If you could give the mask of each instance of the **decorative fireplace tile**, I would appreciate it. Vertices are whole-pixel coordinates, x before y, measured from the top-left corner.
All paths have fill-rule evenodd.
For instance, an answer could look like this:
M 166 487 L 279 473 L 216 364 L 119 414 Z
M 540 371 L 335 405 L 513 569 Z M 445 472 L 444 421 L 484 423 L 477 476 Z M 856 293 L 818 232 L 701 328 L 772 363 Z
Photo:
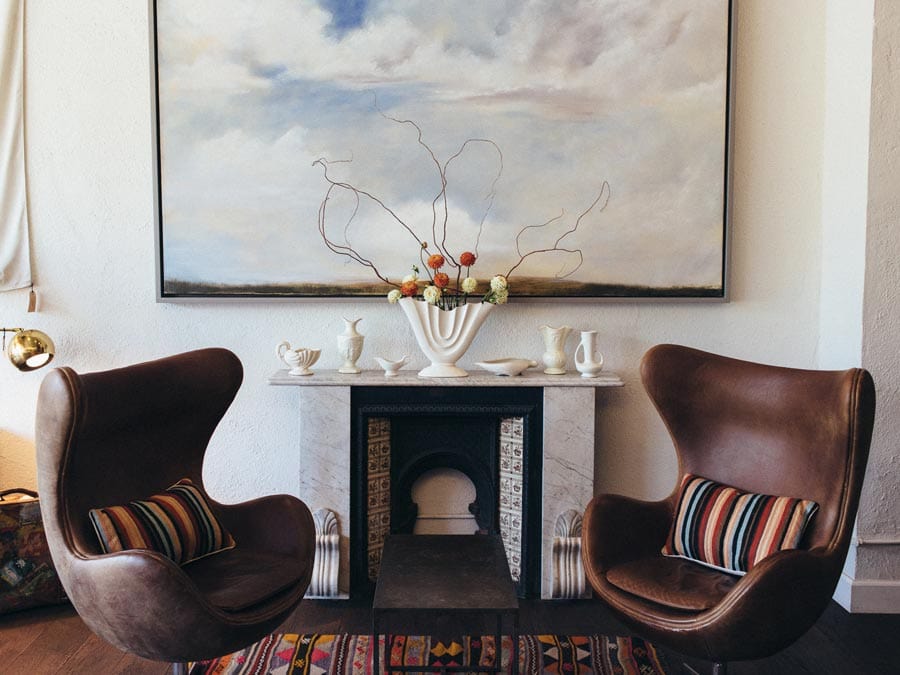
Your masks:
M 499 499 L 499 511 L 500 533 L 506 551 L 512 578 L 516 581 L 520 581 L 522 566 L 522 543 L 521 539 L 523 503 L 524 419 L 519 417 L 501 419 L 500 424 L 499 472 L 500 486 L 498 493 Z
M 391 505 L 390 478 L 390 418 L 369 418 L 367 434 L 367 492 L 368 496 L 367 511 L 368 553 L 367 560 L 368 578 L 373 581 L 377 579 L 385 537 L 390 533 L 390 509 Z

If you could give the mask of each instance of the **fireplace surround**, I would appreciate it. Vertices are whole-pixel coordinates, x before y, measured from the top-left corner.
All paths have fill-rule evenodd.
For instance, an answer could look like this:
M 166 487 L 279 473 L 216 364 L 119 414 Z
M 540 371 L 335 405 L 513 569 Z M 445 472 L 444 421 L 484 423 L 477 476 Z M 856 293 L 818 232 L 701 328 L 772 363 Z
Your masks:
M 315 585 L 314 596 L 339 598 L 366 592 L 380 560 L 379 542 L 388 531 L 410 533 L 416 510 L 409 497 L 409 486 L 428 469 L 437 466 L 460 469 L 477 487 L 473 509 L 479 529 L 502 535 L 520 595 L 561 598 L 582 596 L 586 589 L 580 564 L 580 516 L 592 496 L 595 449 L 596 388 L 623 386 L 617 375 L 606 373 L 597 378 L 582 378 L 575 374 L 552 376 L 530 371 L 513 378 L 473 372 L 467 378 L 427 379 L 405 370 L 390 379 L 373 370 L 350 376 L 324 370 L 307 377 L 290 376 L 283 369 L 269 377 L 270 385 L 294 387 L 299 395 L 297 452 L 302 459 L 296 494 L 316 511 L 318 521 L 329 525 L 318 537 L 315 578 L 334 581 Z

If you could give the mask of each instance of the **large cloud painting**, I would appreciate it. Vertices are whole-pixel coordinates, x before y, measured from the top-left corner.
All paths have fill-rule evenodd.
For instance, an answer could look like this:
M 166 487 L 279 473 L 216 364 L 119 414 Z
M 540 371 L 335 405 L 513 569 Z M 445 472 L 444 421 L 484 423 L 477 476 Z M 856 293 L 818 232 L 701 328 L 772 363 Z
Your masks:
M 723 297 L 724 281 L 729 9 L 727 0 L 268 0 L 156 0 L 161 296 L 381 295 L 420 262 L 421 244 L 444 247 L 453 257 L 466 250 L 478 253 L 471 275 L 483 280 L 515 268 L 511 283 L 512 296 Z M 369 266 L 333 249 L 356 251 Z

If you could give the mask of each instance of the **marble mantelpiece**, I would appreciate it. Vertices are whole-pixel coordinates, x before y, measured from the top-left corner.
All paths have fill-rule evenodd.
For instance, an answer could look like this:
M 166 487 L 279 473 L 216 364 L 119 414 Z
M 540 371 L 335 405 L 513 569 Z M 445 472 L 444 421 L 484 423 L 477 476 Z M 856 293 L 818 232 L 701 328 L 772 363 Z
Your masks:
M 554 537 L 558 519 L 569 511 L 583 512 L 593 493 L 595 439 L 596 387 L 622 387 L 623 381 L 614 373 L 604 373 L 598 378 L 583 378 L 578 374 L 546 375 L 538 370 L 527 371 L 516 377 L 499 376 L 475 370 L 466 378 L 420 378 L 414 370 L 401 371 L 394 377 L 385 377 L 382 371 L 365 371 L 356 375 L 341 374 L 332 370 L 320 370 L 309 376 L 290 376 L 285 368 L 269 377 L 270 385 L 296 387 L 299 393 L 299 433 L 297 452 L 301 454 L 303 470 L 299 476 L 298 495 L 313 509 L 328 508 L 337 515 L 340 533 L 340 565 L 338 585 L 342 596 L 350 590 L 349 558 L 351 460 L 351 388 L 356 387 L 534 387 L 543 389 L 541 597 L 552 598 Z
M 469 377 L 453 378 L 427 378 L 419 377 L 414 369 L 400 370 L 395 377 L 385 377 L 382 370 L 365 370 L 356 375 L 342 374 L 334 370 L 315 371 L 313 375 L 303 376 L 288 375 L 288 369 L 281 369 L 269 377 L 269 384 L 279 386 L 320 387 L 347 386 L 380 386 L 463 387 L 502 387 L 506 386 L 579 388 L 616 387 L 623 386 L 622 380 L 615 373 L 603 373 L 595 378 L 583 378 L 576 371 L 563 375 L 545 375 L 539 369 L 527 370 L 520 375 L 511 377 L 491 374 L 485 371 L 470 371 Z

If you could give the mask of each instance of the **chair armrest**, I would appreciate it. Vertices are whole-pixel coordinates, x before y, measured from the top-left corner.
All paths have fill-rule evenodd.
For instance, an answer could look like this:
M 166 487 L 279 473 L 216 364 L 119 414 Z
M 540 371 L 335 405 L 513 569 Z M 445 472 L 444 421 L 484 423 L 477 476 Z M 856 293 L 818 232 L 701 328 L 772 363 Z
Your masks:
M 808 550 L 796 549 L 780 551 L 762 560 L 741 578 L 723 602 L 715 611 L 722 614 L 731 613 L 740 616 L 757 616 L 772 615 L 771 608 L 774 603 L 781 608 L 773 619 L 785 626 L 806 622 L 808 626 L 815 622 L 830 600 L 836 586 L 841 569 L 840 562 L 823 547 Z
M 185 644 L 185 654 L 196 654 L 194 644 L 208 636 L 212 638 L 221 627 L 225 615 L 206 601 L 180 567 L 161 554 L 145 550 L 127 550 L 114 553 L 85 557 L 68 557 L 65 589 L 79 614 L 94 632 L 121 649 L 136 653 L 146 658 L 159 658 L 159 654 L 178 653 L 178 645 Z
M 787 550 L 776 553 L 761 561 L 742 577 L 718 606 L 699 615 L 686 627 L 683 620 L 674 617 L 669 624 L 670 629 L 676 626 L 681 630 L 694 627 L 702 628 L 704 642 L 716 645 L 717 658 L 727 661 L 762 658 L 780 651 L 801 637 L 818 619 L 830 601 L 841 570 L 840 561 L 821 547 L 809 550 Z
M 254 549 L 294 556 L 311 562 L 315 552 L 315 525 L 309 509 L 304 502 L 293 496 L 282 494 L 262 497 L 249 501 L 231 505 L 226 505 L 215 503 L 213 508 L 223 524 L 232 534 L 238 546 L 247 546 Z
M 593 498 L 586 509 L 583 522 L 582 551 L 585 568 L 601 573 L 620 563 L 659 553 L 671 526 L 672 506 L 669 500 L 650 502 L 614 494 L 602 494 Z
M 763 599 L 763 604 L 769 603 L 772 597 L 791 597 L 802 598 L 805 594 L 824 595 L 829 599 L 837 582 L 840 569 L 833 556 L 829 555 L 825 547 L 817 547 L 813 549 L 791 549 L 779 551 L 763 559 L 738 581 L 729 597 L 726 605 L 747 603 L 751 597 L 770 596 Z

